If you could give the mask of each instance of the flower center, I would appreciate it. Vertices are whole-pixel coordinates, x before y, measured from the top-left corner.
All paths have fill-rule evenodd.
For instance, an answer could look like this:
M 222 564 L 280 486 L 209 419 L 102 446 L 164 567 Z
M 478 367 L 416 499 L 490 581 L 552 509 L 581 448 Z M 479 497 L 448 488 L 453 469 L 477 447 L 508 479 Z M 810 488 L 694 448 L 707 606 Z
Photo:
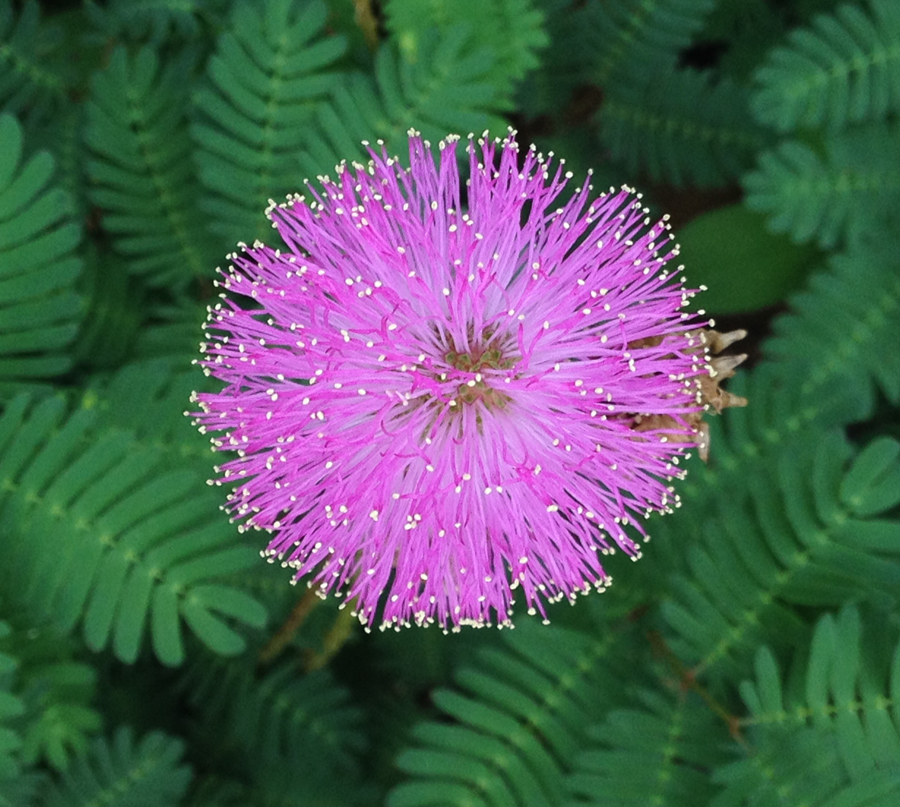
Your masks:
M 488 411 L 495 409 L 503 409 L 511 400 L 509 396 L 495 388 L 481 374 L 486 371 L 508 370 L 515 366 L 519 358 L 510 351 L 511 345 L 504 343 L 509 341 L 496 334 L 496 328 L 487 328 L 483 334 L 479 343 L 471 344 L 467 351 L 460 351 L 450 336 L 450 346 L 444 356 L 445 361 L 452 367 L 463 372 L 475 374 L 474 378 L 458 386 L 456 400 L 457 404 L 470 405 L 480 401 Z

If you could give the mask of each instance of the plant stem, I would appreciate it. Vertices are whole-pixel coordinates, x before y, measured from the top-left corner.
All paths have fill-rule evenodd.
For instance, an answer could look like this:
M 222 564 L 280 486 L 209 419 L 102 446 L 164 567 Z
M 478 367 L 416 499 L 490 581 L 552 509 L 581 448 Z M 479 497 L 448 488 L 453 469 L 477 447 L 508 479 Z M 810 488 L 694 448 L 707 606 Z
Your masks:
M 311 588 L 297 602 L 282 625 L 260 652 L 258 659 L 260 665 L 270 664 L 290 643 L 314 607 L 321 600 Z

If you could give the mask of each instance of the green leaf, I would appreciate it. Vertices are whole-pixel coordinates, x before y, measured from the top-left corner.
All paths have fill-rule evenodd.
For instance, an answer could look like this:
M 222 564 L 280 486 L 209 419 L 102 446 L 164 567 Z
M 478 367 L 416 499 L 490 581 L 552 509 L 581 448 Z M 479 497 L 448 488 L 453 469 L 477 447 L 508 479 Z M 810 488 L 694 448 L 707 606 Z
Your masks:
M 898 638 L 896 629 L 885 630 L 886 623 L 871 616 L 864 622 L 857 607 L 845 606 L 835 619 L 830 613 L 820 618 L 815 628 L 808 655 L 797 657 L 805 666 L 798 671 L 804 680 L 799 688 L 791 688 L 782 702 L 780 675 L 772 653 L 765 647 L 758 652 L 755 682 L 742 684 L 741 693 L 751 713 L 747 721 L 754 729 L 756 745 L 768 746 L 780 736 L 786 743 L 804 735 L 803 727 L 811 726 L 822 742 L 832 742 L 837 757 L 827 791 L 836 790 L 850 782 L 870 781 L 881 772 L 900 773 L 900 723 L 897 704 L 887 698 L 891 687 L 890 659 L 881 650 L 885 642 L 896 647 Z M 874 631 L 866 645 L 861 640 L 861 631 Z
M 476 666 L 459 670 L 455 678 L 459 689 L 438 689 L 431 698 L 446 719 L 421 724 L 414 732 L 415 745 L 399 756 L 397 763 L 409 776 L 391 791 L 388 805 L 443 805 L 445 792 L 458 792 L 457 804 L 477 803 L 484 796 L 489 804 L 544 806 L 556 804 L 564 787 L 564 776 L 584 744 L 586 725 L 601 714 L 616 687 L 610 669 L 615 643 L 612 637 L 599 638 L 560 628 L 521 623 L 508 636 L 506 650 L 480 653 Z
M 182 614 L 187 624 L 198 638 L 215 653 L 228 656 L 240 654 L 246 648 L 246 642 L 240 635 L 220 619 L 210 613 L 202 603 L 189 598 L 182 606 Z
M 728 740 L 725 726 L 697 697 L 643 690 L 637 694 L 641 704 L 639 709 L 617 709 L 609 713 L 601 724 L 590 731 L 590 740 L 577 758 L 574 772 L 567 777 L 567 789 L 581 804 L 608 807 L 630 807 L 635 804 L 704 805 L 716 791 L 705 771 L 725 758 L 722 749 Z
M 96 36 L 102 36 L 103 41 L 123 40 L 141 43 L 148 41 L 158 44 L 174 40 L 196 40 L 204 34 L 202 23 L 221 24 L 220 2 L 205 0 L 107 0 L 102 6 L 93 0 L 85 2 L 85 17 L 97 30 Z
M 828 798 L 841 793 L 849 783 L 839 764 L 834 739 L 830 734 L 806 729 L 801 731 L 787 732 L 777 730 L 766 732 L 740 760 L 717 768 L 712 773 L 713 781 L 725 787 L 712 801 L 709 807 L 782 807 L 786 805 L 821 804 Z
M 222 652 L 234 653 L 243 647 L 243 639 L 233 630 L 233 621 L 259 628 L 266 617 L 255 599 L 224 581 L 259 562 L 258 555 L 244 544 L 219 510 L 219 495 L 205 484 L 204 475 L 181 458 L 179 470 L 166 470 L 164 457 L 179 455 L 178 444 L 166 445 L 166 429 L 158 429 L 159 445 L 147 445 L 99 419 L 104 406 L 81 409 L 60 424 L 61 401 L 52 399 L 33 408 L 24 428 L 8 440 L 0 462 L 0 473 L 6 472 L 8 495 L 0 503 L 0 521 L 6 528 L 0 540 L 0 550 L 9 568 L 17 568 L 15 577 L 5 575 L 9 590 L 19 603 L 49 617 L 64 631 L 82 625 L 85 641 L 94 651 L 104 649 L 112 637 L 114 653 L 123 661 L 133 662 L 140 652 L 148 624 L 156 652 L 167 665 L 183 661 L 180 632 L 182 619 Z M 0 416 L 0 446 L 9 426 L 21 425 L 24 412 L 17 406 Z M 160 392 L 176 390 L 162 379 Z M 161 403 L 151 395 L 148 413 Z M 221 616 L 212 617 L 207 609 L 219 610 Z M 187 397 L 175 401 L 180 411 Z
M 337 86 L 339 75 L 334 66 L 346 49 L 345 37 L 330 35 L 325 31 L 326 9 L 320 0 L 266 0 L 260 4 L 235 3 L 228 30 L 219 37 L 217 51 L 207 65 L 208 84 L 195 95 L 195 108 L 202 114 L 190 132 L 199 149 L 197 156 L 201 181 L 208 193 L 201 204 L 213 217 L 213 229 L 225 237 L 229 246 L 238 240 L 250 243 L 271 233 L 271 226 L 263 214 L 272 198 L 280 200 L 301 188 L 295 157 L 303 145 L 318 104 Z
M 384 140 L 387 148 L 406 151 L 407 133 L 410 128 L 420 131 L 424 138 L 436 142 L 451 133 L 492 131 L 494 135 L 504 133 L 509 126 L 495 114 L 501 104 L 496 88 L 488 78 L 495 58 L 491 48 L 472 46 L 472 35 L 466 25 L 455 25 L 439 32 L 433 30 L 423 34 L 416 61 L 412 62 L 397 54 L 390 45 L 382 45 L 375 57 L 374 79 L 364 74 L 351 74 L 336 88 L 330 101 L 318 109 L 315 127 L 308 133 L 299 166 L 306 176 L 313 177 L 331 172 L 338 163 L 363 156 L 362 141 Z
M 783 236 L 771 234 L 765 226 L 763 217 L 738 203 L 705 213 L 689 222 L 677 233 L 681 251 L 680 258 L 684 263 L 690 286 L 704 285 L 708 287 L 699 299 L 706 310 L 718 314 L 749 311 L 776 304 L 801 287 L 810 271 L 821 259 L 821 253 L 812 246 L 799 247 Z
M 248 661 L 194 665 L 187 680 L 189 697 L 203 719 L 196 725 L 195 748 L 215 750 L 231 774 L 242 776 L 262 805 L 291 804 L 301 792 L 303 799 L 334 807 L 371 803 L 371 798 L 362 797 L 359 778 L 361 752 L 367 745 L 360 709 L 351 703 L 350 693 L 336 682 L 327 669 L 304 674 L 295 663 L 281 664 L 261 672 L 254 670 L 254 659 Z
M 714 0 L 624 0 L 616 3 L 593 2 L 586 5 L 585 33 L 590 47 L 591 61 L 589 75 L 598 86 L 605 89 L 623 78 L 654 80 L 675 65 L 680 51 L 687 46 L 715 4 Z
M 20 731 L 8 725 L 24 713 L 25 707 L 21 699 L 11 691 L 17 664 L 16 659 L 4 651 L 11 630 L 6 622 L 0 622 L 0 805 L 10 805 L 9 801 L 5 800 L 2 794 L 6 781 L 17 776 L 20 770 L 20 763 L 18 753 L 22 743 Z
M 174 585 L 161 585 L 156 587 L 153 593 L 153 603 L 151 611 L 151 628 L 154 648 L 160 661 L 167 666 L 176 666 L 182 664 L 185 657 L 179 617 L 178 591 Z
M 184 742 L 155 731 L 145 735 L 137 743 L 129 729 L 120 728 L 110 742 L 104 738 L 98 739 L 61 780 L 50 788 L 45 801 L 46 807 L 68 807 L 73 804 L 102 804 L 112 807 L 170 807 L 184 796 L 192 776 L 190 768 L 180 763 L 184 750 Z
M 900 328 L 900 253 L 897 240 L 887 235 L 830 257 L 828 271 L 813 276 L 808 287 L 789 301 L 795 314 L 777 319 L 774 324 L 774 337 L 766 343 L 767 354 L 778 363 L 778 372 L 791 382 L 780 394 L 796 412 L 818 408 L 822 415 L 837 411 L 838 417 L 828 416 L 825 422 L 842 423 L 865 419 L 874 402 L 876 388 L 893 403 L 900 401 L 900 352 L 882 349 Z
M 37 765 L 63 771 L 69 766 L 72 755 L 85 749 L 89 738 L 99 730 L 102 720 L 93 703 L 96 692 L 96 674 L 94 669 L 77 658 L 78 650 L 76 643 L 63 639 L 55 632 L 17 618 L 17 627 L 5 642 L 0 638 L 0 646 L 5 645 L 15 656 L 19 663 L 13 682 L 14 692 L 22 708 L 20 719 L 16 721 L 17 732 L 21 739 L 20 760 L 27 768 Z
M 748 116 L 746 91 L 728 79 L 717 80 L 709 73 L 685 69 L 671 69 L 647 82 L 627 77 L 615 82 L 607 89 L 598 115 L 600 140 L 617 162 L 633 176 L 640 171 L 645 172 L 651 180 L 679 186 L 719 187 L 731 184 L 752 164 L 754 155 L 770 143 L 770 137 Z
M 57 187 L 48 187 L 54 174 L 54 160 L 44 151 L 25 162 L 23 158 L 23 133 L 16 119 L 9 115 L 0 115 L 0 220 L 0 396 L 25 389 L 41 387 L 44 379 L 62 374 L 72 367 L 69 348 L 77 332 L 84 312 L 84 302 L 76 287 L 83 266 L 75 251 L 81 240 L 81 229 L 76 223 L 71 198 Z
M 900 502 L 900 443 L 894 439 L 886 436 L 874 439 L 857 457 L 841 483 L 840 494 L 842 501 L 862 516 L 869 515 L 889 509 Z
M 891 124 L 879 123 L 852 129 L 827 139 L 825 158 L 801 140 L 790 140 L 760 155 L 757 169 L 743 178 L 747 207 L 769 215 L 768 225 L 774 233 L 787 233 L 797 243 L 812 241 L 825 248 L 855 241 L 892 224 L 900 197 L 900 139 L 897 128 Z
M 487 77 L 498 89 L 501 97 L 510 98 L 514 84 L 530 70 L 538 66 L 538 52 L 549 43 L 543 27 L 544 16 L 531 0 L 432 0 L 426 3 L 411 3 L 406 0 L 388 0 L 385 6 L 387 28 L 396 40 L 406 61 L 413 63 L 422 58 L 428 58 L 429 29 L 445 30 L 452 27 L 462 20 L 471 26 L 471 48 L 487 47 L 494 51 L 495 59 Z M 503 37 L 497 37 L 497 31 L 503 31 Z
M 900 525 L 869 518 L 884 512 L 860 514 L 843 502 L 838 491 L 851 447 L 839 432 L 818 431 L 815 443 L 801 435 L 785 445 L 764 472 L 744 478 L 740 491 L 746 502 L 732 496 L 713 519 L 706 513 L 708 528 L 686 554 L 688 568 L 674 573 L 661 613 L 676 634 L 669 644 L 681 660 L 714 677 L 749 671 L 749 658 L 763 640 L 781 654 L 805 635 L 805 629 L 795 606 L 839 606 L 849 599 L 893 603 L 900 592 Z M 814 479 L 832 479 L 830 489 L 813 491 Z M 725 580 L 741 576 L 743 584 L 729 586 Z M 823 509 L 820 499 L 829 496 L 832 505 Z M 717 558 L 715 563 L 703 561 L 705 555 Z
M 880 120 L 900 108 L 900 19 L 897 4 L 891 0 L 868 0 L 871 11 L 849 4 L 840 5 L 833 14 L 817 16 L 809 27 L 796 29 L 788 36 L 788 45 L 774 49 L 754 76 L 758 89 L 753 99 L 753 109 L 758 119 L 784 132 L 806 127 L 821 126 L 836 130 L 852 123 Z
M 34 0 L 26 0 L 17 18 L 12 2 L 0 3 L 0 111 L 27 115 L 30 120 L 44 120 L 65 103 L 68 82 L 64 64 L 59 63 L 57 51 L 58 30 L 40 22 L 40 4 Z
M 185 53 L 161 65 L 159 54 L 147 46 L 132 57 L 123 47 L 114 51 L 106 69 L 94 75 L 87 110 L 86 141 L 96 157 L 87 161 L 91 200 L 102 212 L 102 228 L 110 235 L 114 248 L 128 259 L 128 270 L 150 285 L 183 287 L 193 279 L 211 276 L 216 262 L 199 208 L 190 141 L 186 129 L 187 101 L 184 78 L 193 68 Z

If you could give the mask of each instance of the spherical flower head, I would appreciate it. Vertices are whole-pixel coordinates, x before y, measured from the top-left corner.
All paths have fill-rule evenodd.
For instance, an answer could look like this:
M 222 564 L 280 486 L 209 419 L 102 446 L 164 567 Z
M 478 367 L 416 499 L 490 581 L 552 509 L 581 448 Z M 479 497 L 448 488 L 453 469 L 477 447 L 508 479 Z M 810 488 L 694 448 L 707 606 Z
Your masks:
M 408 169 L 379 150 L 367 165 L 339 166 L 337 178 L 267 211 L 287 249 L 243 245 L 221 281 L 223 301 L 211 310 L 203 367 L 225 384 L 222 392 L 197 395 L 201 428 L 213 434 L 214 448 L 236 454 L 217 470 L 234 487 L 227 506 L 236 520 L 269 533 L 267 554 L 324 594 L 344 596 L 364 624 L 388 627 L 436 622 L 445 628 L 509 622 L 515 595 L 546 618 L 545 603 L 609 585 L 600 557 L 617 549 L 638 558 L 643 519 L 653 511 L 669 511 L 677 500 L 669 482 L 679 475 L 678 459 L 698 441 L 699 380 L 710 371 L 695 317 L 684 310 L 692 294 L 666 264 L 676 252 L 665 220 L 652 224 L 637 194 L 626 187 L 596 196 L 587 182 L 561 203 L 570 174 L 531 148 L 523 156 L 512 132 L 505 140 L 468 140 L 469 179 L 460 183 L 456 136 L 440 142 L 438 151 L 411 132 Z

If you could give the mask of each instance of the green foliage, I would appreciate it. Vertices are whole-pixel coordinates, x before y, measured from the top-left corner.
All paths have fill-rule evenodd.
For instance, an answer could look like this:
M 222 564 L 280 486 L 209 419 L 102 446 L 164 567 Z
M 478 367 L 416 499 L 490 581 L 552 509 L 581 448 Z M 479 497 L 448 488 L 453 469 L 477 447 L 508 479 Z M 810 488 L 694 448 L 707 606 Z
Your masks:
M 900 777 L 894 772 L 880 772 L 866 780 L 850 783 L 840 767 L 834 736 L 809 729 L 802 729 L 791 733 L 770 733 L 756 743 L 754 756 L 716 770 L 716 780 L 725 786 L 723 792 L 710 802 L 710 807 L 780 807 L 797 804 L 814 804 L 823 807 L 891 807 L 895 804 Z
M 537 53 L 549 43 L 544 28 L 544 17 L 531 0 L 425 0 L 417 5 L 402 0 L 389 0 L 385 5 L 386 25 L 399 44 L 402 54 L 411 63 L 427 57 L 428 31 L 433 28 L 448 29 L 462 19 L 470 26 L 473 36 L 471 47 L 488 48 L 494 52 L 494 62 L 485 78 L 494 84 L 503 98 L 509 97 L 516 82 L 539 64 Z M 498 38 L 496 31 L 503 31 L 503 36 Z
M 767 345 L 784 378 L 794 377 L 797 382 L 785 392 L 798 404 L 832 413 L 831 422 L 847 422 L 864 419 L 873 409 L 877 395 L 883 395 L 896 406 L 900 401 L 900 354 L 883 348 L 893 342 L 900 326 L 900 253 L 897 237 L 880 235 L 829 259 L 829 271 L 814 275 L 807 289 L 794 297 L 791 303 L 798 316 L 776 319 L 773 338 Z
M 197 204 L 197 193 L 191 156 L 191 144 L 184 126 L 187 104 L 184 79 L 191 71 L 190 59 L 184 53 L 161 67 L 158 54 L 150 47 L 144 47 L 132 58 L 123 46 L 114 51 L 108 67 L 94 77 L 87 112 L 86 141 L 96 156 L 87 165 L 91 188 L 90 199 L 101 211 L 104 229 L 110 234 L 114 248 L 128 259 L 129 270 L 154 286 L 171 285 L 182 286 L 194 278 L 209 276 L 214 263 Z
M 149 311 L 149 320 L 137 335 L 134 355 L 135 361 L 164 358 L 180 366 L 186 366 L 196 358 L 198 342 L 198 334 L 202 334 L 202 325 L 205 321 L 207 312 L 205 307 L 186 301 L 177 305 L 158 306 Z
M 399 147 L 410 127 L 419 130 L 425 138 L 436 142 L 447 134 L 505 130 L 505 123 L 493 113 L 500 105 L 498 90 L 488 81 L 493 62 L 492 49 L 485 47 L 472 47 L 472 37 L 466 25 L 457 25 L 439 33 L 433 30 L 422 35 L 416 61 L 412 63 L 384 44 L 375 56 L 374 77 L 356 73 L 349 76 L 336 88 L 331 99 L 318 110 L 315 129 L 307 133 L 306 148 L 300 163 L 306 177 L 330 172 L 338 162 L 362 157 L 361 141 L 384 140 L 389 147 Z
M 27 141 L 30 152 L 47 151 L 54 157 L 55 165 L 54 179 L 71 198 L 75 214 L 83 221 L 89 216 L 89 207 L 85 163 L 87 159 L 88 150 L 83 138 L 84 120 L 84 106 L 69 104 L 61 108 L 52 121 L 44 121 L 37 125 L 27 127 Z
M 877 770 L 891 770 L 900 775 L 897 759 L 900 752 L 900 703 L 895 699 L 900 687 L 900 647 L 897 643 L 897 631 L 876 617 L 869 622 L 873 635 L 864 637 L 859 609 L 848 605 L 835 618 L 829 613 L 818 620 L 804 665 L 784 683 L 773 655 L 766 647 L 758 651 L 755 666 L 755 681 L 742 683 L 741 694 L 749 710 L 748 724 L 764 732 L 798 724 L 834 735 L 840 764 L 850 779 L 856 781 L 868 778 Z M 900 500 L 896 487 L 893 492 L 895 500 Z
M 790 44 L 773 50 L 755 76 L 758 89 L 753 98 L 753 110 L 759 120 L 783 132 L 800 128 L 824 126 L 832 130 L 840 129 L 851 123 L 883 119 L 888 113 L 900 110 L 900 7 L 892 0 L 869 0 L 871 11 L 852 5 L 841 5 L 833 15 L 822 15 L 815 18 L 811 27 L 794 30 L 788 40 Z
M 672 70 L 651 82 L 638 86 L 622 80 L 611 85 L 600 112 L 600 138 L 613 157 L 631 173 L 644 172 L 654 181 L 676 185 L 719 186 L 733 182 L 752 162 L 753 155 L 767 144 L 768 138 L 753 122 L 747 110 L 747 92 L 726 78 L 713 85 L 708 75 L 696 70 Z
M 40 119 L 46 117 L 62 102 L 67 88 L 65 77 L 55 64 L 48 63 L 48 54 L 54 54 L 59 34 L 51 27 L 43 25 L 40 20 L 40 8 L 37 0 L 27 0 L 17 16 L 10 0 L 1 0 L 0 5 L 0 112 L 27 113 L 30 119 Z
M 73 357 L 79 366 L 97 370 L 112 370 L 122 365 L 134 352 L 136 338 L 144 317 L 143 310 L 146 304 L 144 290 L 129 277 L 126 267 L 118 256 L 111 253 L 102 254 L 95 248 L 87 252 L 82 277 L 81 290 L 91 306 L 84 317 L 84 324 L 72 349 Z
M 333 68 L 345 49 L 344 37 L 325 35 L 326 8 L 322 2 L 298 2 L 294 0 L 267 0 L 262 5 L 236 4 L 228 30 L 219 37 L 217 51 L 207 64 L 208 85 L 197 94 L 194 104 L 203 117 L 191 130 L 199 149 L 200 179 L 210 195 L 203 203 L 204 210 L 215 218 L 215 228 L 231 243 L 265 238 L 272 227 L 263 215 L 270 199 L 281 200 L 301 184 L 296 152 L 302 147 L 318 103 L 337 86 L 339 75 Z
M 357 755 L 365 743 L 360 731 L 361 712 L 348 702 L 348 692 L 336 684 L 326 670 L 303 675 L 296 664 L 283 664 L 260 677 L 240 668 L 224 671 L 219 667 L 210 667 L 194 688 L 207 722 L 219 721 L 226 741 L 234 750 L 234 763 L 251 775 L 255 763 L 291 754 L 294 749 L 304 749 L 302 764 L 306 767 L 306 774 L 327 777 L 351 774 L 358 766 Z
M 507 638 L 505 650 L 488 649 L 479 654 L 477 666 L 457 671 L 456 684 L 465 691 L 436 690 L 431 697 L 446 719 L 419 724 L 412 733 L 417 746 L 401 753 L 396 764 L 413 777 L 392 790 L 387 802 L 390 807 L 499 804 L 556 805 L 564 786 L 564 777 L 584 741 L 585 722 L 598 717 L 617 687 L 609 666 L 620 647 L 613 636 L 595 637 L 555 627 L 546 630 L 526 622 Z
M 27 677 L 23 682 L 22 699 L 27 705 L 27 713 L 32 719 L 23 739 L 22 757 L 24 762 L 33 763 L 44 757 L 54 768 L 63 769 L 67 767 L 70 753 L 82 749 L 86 738 L 100 727 L 100 719 L 96 711 L 86 705 L 93 694 L 94 672 L 88 665 L 75 662 L 62 662 L 42 667 L 35 675 Z
M 111 643 L 118 658 L 132 662 L 140 651 L 148 621 L 154 651 L 163 664 L 180 664 L 183 660 L 182 620 L 208 646 L 218 653 L 233 654 L 242 651 L 245 642 L 230 624 L 232 620 L 259 627 L 266 617 L 263 608 L 250 596 L 216 580 L 252 564 L 255 552 L 240 543 L 216 511 L 217 495 L 198 484 L 203 478 L 186 467 L 165 470 L 168 445 L 142 443 L 133 434 L 114 426 L 104 428 L 94 409 L 80 408 L 67 418 L 64 400 L 52 397 L 32 406 L 23 396 L 11 402 L 0 421 L 0 475 L 4 480 L 4 494 L 0 504 L 0 522 L 5 526 L 2 549 L 17 573 L 7 584 L 20 601 L 48 615 L 65 632 L 81 624 L 86 645 L 97 651 Z M 53 548 L 60 534 L 68 536 L 63 551 Z
M 530 118 L 535 118 L 543 114 L 560 115 L 570 103 L 574 93 L 583 79 L 583 69 L 592 53 L 591 48 L 586 36 L 585 7 L 577 0 L 539 0 L 536 4 L 543 14 L 547 43 L 540 55 L 542 69 L 530 71 L 520 85 L 516 100 L 521 113 Z
M 100 804 L 112 807 L 169 807 L 183 797 L 191 778 L 190 768 L 180 764 L 184 749 L 184 742 L 157 732 L 151 732 L 136 742 L 132 732 L 126 728 L 120 728 L 111 740 L 101 738 L 94 742 L 88 752 L 77 759 L 71 770 L 61 780 L 50 787 L 42 802 L 48 807 L 73 807 L 77 805 Z
M 836 618 L 828 613 L 817 622 L 810 646 L 798 669 L 784 681 L 771 650 L 763 647 L 756 656 L 755 680 L 742 683 L 741 693 L 751 715 L 746 719 L 762 750 L 758 757 L 736 762 L 720 771 L 717 778 L 727 785 L 726 791 L 712 804 L 716 807 L 749 803 L 755 805 L 783 804 L 786 797 L 793 803 L 892 806 L 900 789 L 900 700 L 900 647 L 895 630 L 876 617 L 871 623 L 872 635 L 864 635 L 859 609 L 846 606 Z M 749 792 L 756 793 L 751 802 L 741 800 Z M 801 730 L 788 731 L 799 725 Z
M 780 17 L 797 7 L 798 3 L 792 3 L 790 8 L 781 9 L 765 0 L 746 0 L 740 3 L 718 2 L 706 19 L 703 27 L 697 37 L 700 41 L 729 43 L 720 60 L 718 67 L 724 74 L 745 82 L 749 76 L 769 50 L 773 42 L 779 40 L 784 35 L 785 23 Z
M 767 230 L 764 217 L 741 204 L 733 204 L 699 215 L 676 233 L 681 250 L 680 258 L 690 269 L 691 284 L 707 286 L 702 299 L 707 309 L 722 314 L 756 310 L 774 304 L 800 289 L 812 270 L 818 267 L 822 257 L 820 251 L 810 245 L 798 246 L 783 235 L 776 235 Z
M 72 754 L 84 751 L 89 738 L 101 728 L 101 717 L 91 704 L 95 693 L 96 670 L 76 657 L 78 648 L 74 642 L 63 640 L 53 630 L 32 630 L 28 636 L 16 630 L 8 644 L 20 662 L 14 691 L 24 705 L 23 715 L 19 723 L 22 740 L 20 755 L 26 765 L 42 762 L 57 770 L 64 770 L 68 767 Z
M 719 518 L 708 522 L 703 538 L 687 550 L 688 572 L 673 576 L 671 600 L 663 604 L 663 614 L 679 638 L 671 644 L 678 656 L 708 674 L 731 674 L 744 671 L 748 656 L 767 635 L 775 647 L 785 648 L 803 639 L 805 623 L 791 606 L 834 607 L 848 600 L 869 599 L 892 608 L 900 591 L 900 524 L 880 517 L 900 502 L 900 486 L 887 493 L 859 494 L 858 477 L 884 473 L 890 483 L 900 479 L 900 462 L 887 466 L 881 441 L 863 451 L 845 472 L 843 466 L 849 452 L 844 440 L 834 432 L 821 435 L 816 445 L 801 437 L 791 445 L 791 454 L 782 453 L 772 474 L 749 478 L 749 501 L 722 508 Z
M 0 0 L 0 769 L 0 806 L 112 805 L 206 807 L 490 806 L 895 807 L 900 789 L 900 420 L 900 135 L 900 12 L 893 0 L 458 0 L 93 0 L 61 4 Z M 192 391 L 214 384 L 192 367 L 207 306 L 215 305 L 214 271 L 237 241 L 276 244 L 263 209 L 341 162 L 364 158 L 363 140 L 403 157 L 410 127 L 434 142 L 450 133 L 503 135 L 511 125 L 545 154 L 555 151 L 578 182 L 593 167 L 593 185 L 635 184 L 655 215 L 671 212 L 689 285 L 710 285 L 700 304 L 723 322 L 718 329 L 749 327 L 750 366 L 726 385 L 751 403 L 710 420 L 710 462 L 690 459 L 675 515 L 647 523 L 653 537 L 640 564 L 604 559 L 616 582 L 608 594 L 550 608 L 550 627 L 519 617 L 514 632 L 361 634 L 335 608 L 296 594 L 284 569 L 259 561 L 265 535 L 243 535 L 219 510 L 225 491 L 205 484 L 215 459 L 189 419 Z
M 121 38 L 131 41 L 149 41 L 153 43 L 161 43 L 171 38 L 178 40 L 188 40 L 196 37 L 201 33 L 204 20 L 210 24 L 218 23 L 226 3 L 219 0 L 108 0 L 102 6 L 93 0 L 86 0 L 84 12 L 88 20 L 105 38 Z
M 359 757 L 366 744 L 362 731 L 360 710 L 349 702 L 349 693 L 324 670 L 303 674 L 297 664 L 281 664 L 261 676 L 245 666 L 226 669 L 219 663 L 193 669 L 188 679 L 192 695 L 202 716 L 198 729 L 198 746 L 216 739 L 210 753 L 222 755 L 230 772 L 247 792 L 245 797 L 261 807 L 289 803 L 300 788 L 319 804 L 360 804 Z
M 591 78 L 602 88 L 610 87 L 625 77 L 637 84 L 646 84 L 656 80 L 661 72 L 671 69 L 677 61 L 679 50 L 688 45 L 715 4 L 715 0 L 625 0 L 615 3 L 608 3 L 601 0 L 589 0 L 586 6 L 587 17 L 585 21 L 594 58 L 590 71 Z
M 794 445 L 817 442 L 827 430 L 873 418 L 880 395 L 897 402 L 896 355 L 883 347 L 892 343 L 900 325 L 900 286 L 898 282 L 898 253 L 893 236 L 830 258 L 828 270 L 814 275 L 807 289 L 793 298 L 794 312 L 774 320 L 774 336 L 765 346 L 772 359 L 737 380 L 731 389 L 749 398 L 753 405 L 729 412 L 727 418 L 713 418 L 710 424 L 713 459 L 709 466 L 695 462 L 681 490 L 686 518 L 705 519 L 710 510 L 747 496 L 746 479 L 764 474 L 785 453 L 794 458 Z
M 885 216 L 896 210 L 900 197 L 900 139 L 896 125 L 875 124 L 828 138 L 824 157 L 804 142 L 797 140 L 786 141 L 760 156 L 758 169 L 744 178 L 748 207 L 770 214 L 769 225 L 774 232 L 786 232 L 798 243 L 813 240 L 821 247 L 828 248 L 840 245 L 883 223 Z
M 54 174 L 54 159 L 46 152 L 40 152 L 27 161 L 23 160 L 23 131 L 13 116 L 3 115 L 0 119 L 0 212 L 0 394 L 7 395 L 17 390 L 37 387 L 43 380 L 63 374 L 73 365 L 67 349 L 75 336 L 82 316 L 83 302 L 75 287 L 82 269 L 82 260 L 75 252 L 81 241 L 81 230 L 73 216 L 71 200 L 65 192 L 49 185 Z
M 575 797 L 575 804 L 621 807 L 649 803 L 689 806 L 706 803 L 717 792 L 709 776 L 710 768 L 725 761 L 723 750 L 729 738 L 725 725 L 694 695 L 665 696 L 656 691 L 644 690 L 637 694 L 641 709 L 612 709 L 601 724 L 590 732 L 591 747 L 580 755 L 574 771 L 567 780 L 567 788 Z
M 20 770 L 18 752 L 21 745 L 21 738 L 18 732 L 8 725 L 24 712 L 24 706 L 19 698 L 12 691 L 13 679 L 17 665 L 15 658 L 4 652 L 3 644 L 11 632 L 6 622 L 0 622 L 0 805 L 9 805 L 10 803 L 3 795 L 4 783 L 18 775 Z

